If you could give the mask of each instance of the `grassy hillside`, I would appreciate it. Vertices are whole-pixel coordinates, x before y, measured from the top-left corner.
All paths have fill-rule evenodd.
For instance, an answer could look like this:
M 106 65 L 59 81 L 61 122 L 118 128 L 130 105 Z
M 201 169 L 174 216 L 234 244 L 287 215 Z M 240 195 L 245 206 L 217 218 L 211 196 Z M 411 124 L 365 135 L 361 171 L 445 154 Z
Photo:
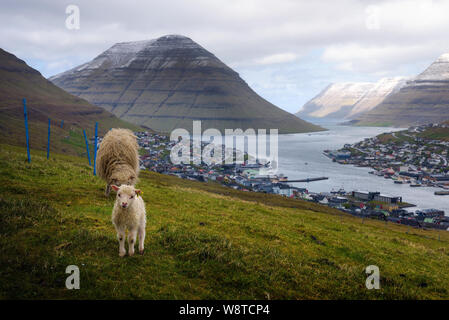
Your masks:
M 51 150 L 80 156 L 84 151 L 84 142 L 82 138 L 82 129 L 86 130 L 90 138 L 94 133 L 95 122 L 99 121 L 99 134 L 103 134 L 112 127 L 123 127 L 138 130 L 138 126 L 127 123 L 101 108 L 91 105 L 86 101 L 72 95 L 57 87 L 47 80 L 36 70 L 30 67 L 26 63 L 0 48 L 0 143 L 6 143 L 25 147 L 25 131 L 22 98 L 26 98 L 29 122 L 30 142 L 31 148 L 45 150 L 47 143 L 47 134 L 48 118 L 52 119 L 52 137 Z M 64 120 L 64 127 L 60 128 L 61 120 Z
M 415 135 L 419 137 L 430 140 L 436 140 L 449 141 L 449 128 L 436 127 L 426 128 L 423 132 L 421 132 Z M 396 142 L 401 142 L 405 141 L 410 143 L 414 143 L 414 139 L 405 131 L 399 131 L 394 134 L 388 133 L 384 133 L 377 136 L 379 140 L 383 143 Z
M 445 128 L 437 127 L 435 128 L 430 128 L 419 134 L 419 136 L 426 139 L 437 140 L 449 141 L 449 128 Z
M 194 182 L 142 171 L 139 187 L 143 190 L 148 214 L 146 249 L 145 256 L 118 258 L 118 244 L 110 218 L 114 197 L 106 198 L 103 193 L 103 183 L 93 175 L 86 159 L 62 155 L 54 156 L 47 162 L 44 152 L 33 151 L 33 162 L 28 165 L 24 148 L 0 145 L 0 280 L 0 298 L 138 298 L 161 299 L 284 299 L 354 298 L 359 299 L 432 299 L 449 298 L 449 234 L 440 231 L 441 242 L 436 231 L 421 231 L 370 220 L 362 224 L 361 220 L 318 205 L 276 196 L 235 191 L 213 184 Z M 81 290 L 65 290 L 65 267 L 72 264 L 79 266 L 81 274 Z M 381 290 L 365 289 L 365 267 L 373 264 L 379 266 L 381 274 Z

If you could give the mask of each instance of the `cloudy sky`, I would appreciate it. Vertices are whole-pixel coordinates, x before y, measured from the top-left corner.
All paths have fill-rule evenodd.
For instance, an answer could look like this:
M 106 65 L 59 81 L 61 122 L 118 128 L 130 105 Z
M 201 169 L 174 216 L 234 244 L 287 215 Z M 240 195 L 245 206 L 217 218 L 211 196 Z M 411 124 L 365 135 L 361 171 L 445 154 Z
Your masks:
M 441 54 L 449 51 L 449 18 L 449 1 L 418 1 L 320 0 L 316 1 L 280 0 L 147 0 L 108 1 L 2 0 L 0 14 L 0 47 L 16 55 L 48 77 L 90 60 L 117 42 L 150 39 L 169 34 L 180 34 L 190 37 L 237 71 L 255 91 L 271 102 L 290 112 L 297 112 L 305 102 L 312 98 L 330 83 L 341 81 L 376 81 L 384 77 L 417 75 Z M 77 5 L 80 11 L 80 28 L 71 30 L 66 27 L 67 5 Z

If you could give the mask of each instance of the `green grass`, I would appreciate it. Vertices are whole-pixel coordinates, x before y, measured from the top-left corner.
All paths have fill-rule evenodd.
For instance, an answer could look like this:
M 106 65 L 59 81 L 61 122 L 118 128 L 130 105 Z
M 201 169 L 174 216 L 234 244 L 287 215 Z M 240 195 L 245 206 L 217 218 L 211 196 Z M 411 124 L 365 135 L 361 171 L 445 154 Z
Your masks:
M 439 299 L 449 297 L 449 237 L 447 232 L 440 232 L 441 242 L 436 231 L 421 231 L 372 220 L 361 220 L 315 204 L 269 195 L 237 191 L 214 184 L 194 182 L 143 171 L 138 185 L 144 192 L 143 196 L 147 206 L 147 234 L 145 256 L 118 258 L 118 243 L 110 218 L 114 197 L 105 198 L 103 182 L 93 176 L 86 159 L 63 155 L 54 155 L 47 161 L 45 152 L 32 150 L 32 163 L 28 165 L 24 148 L 0 145 L 0 298 L 60 298 L 65 299 L 104 298 L 193 299 Z M 81 275 L 80 290 L 65 290 L 65 268 L 72 264 L 79 266 Z M 381 290 L 365 289 L 365 267 L 373 264 L 380 267 Z
M 99 136 L 103 136 L 110 128 L 117 127 L 127 128 L 136 131 L 142 130 L 141 127 L 119 119 L 109 112 L 99 107 L 90 104 L 85 100 L 70 94 L 52 84 L 37 71 L 31 68 L 23 61 L 1 49 L 0 50 L 0 132 L 0 144 L 5 143 L 10 145 L 25 146 L 25 129 L 22 99 L 26 98 L 27 103 L 28 121 L 30 145 L 32 149 L 46 150 L 47 145 L 48 119 L 51 118 L 51 152 L 75 155 L 85 155 L 85 150 L 83 137 L 83 128 L 90 138 L 94 133 L 95 122 L 99 123 L 98 130 Z M 59 126 L 64 119 L 63 129 Z M 70 139 L 63 138 L 70 135 Z
M 117 127 L 128 128 L 134 131 L 141 131 L 142 128 L 125 122 L 120 119 L 102 116 L 98 118 L 86 116 L 84 120 L 81 116 L 78 120 L 78 123 L 74 124 L 66 120 L 62 129 L 60 126 L 60 121 L 52 121 L 51 126 L 51 138 L 50 149 L 51 153 L 61 153 L 79 156 L 86 156 L 86 151 L 83 133 L 83 126 L 89 139 L 94 133 L 95 120 L 99 122 L 99 136 L 103 136 L 110 128 Z M 0 109 L 0 131 L 3 133 L 0 137 L 0 144 L 5 143 L 18 146 L 26 147 L 25 129 L 23 117 L 23 113 L 19 115 L 19 110 L 15 110 L 13 114 L 9 114 Z M 29 130 L 30 144 L 31 148 L 41 150 L 46 150 L 47 146 L 48 128 L 48 119 L 41 119 L 37 118 L 33 115 L 29 115 Z M 92 145 L 88 146 L 92 149 Z
M 360 120 L 362 121 L 358 121 L 354 124 L 357 126 L 376 127 L 390 127 L 394 126 L 392 122 L 382 121 L 374 121 Z
M 438 140 L 449 141 L 449 128 L 443 128 L 439 127 L 441 128 L 429 128 L 427 129 L 423 132 L 417 135 L 420 137 L 427 139 L 434 140 Z
M 444 128 L 438 127 L 440 128 L 429 128 L 424 131 L 415 135 L 419 137 L 430 140 L 436 140 L 449 141 L 449 128 Z M 379 140 L 383 143 L 388 143 L 392 142 L 397 143 L 406 142 L 411 143 L 415 143 L 415 140 L 411 136 L 405 135 L 405 131 L 397 131 L 394 136 L 390 133 L 384 133 L 377 136 Z
M 391 143 L 400 144 L 404 142 L 413 143 L 415 143 L 415 141 L 412 137 L 405 134 L 404 135 L 405 131 L 399 131 L 394 133 L 383 133 L 377 136 L 377 137 L 381 143 Z

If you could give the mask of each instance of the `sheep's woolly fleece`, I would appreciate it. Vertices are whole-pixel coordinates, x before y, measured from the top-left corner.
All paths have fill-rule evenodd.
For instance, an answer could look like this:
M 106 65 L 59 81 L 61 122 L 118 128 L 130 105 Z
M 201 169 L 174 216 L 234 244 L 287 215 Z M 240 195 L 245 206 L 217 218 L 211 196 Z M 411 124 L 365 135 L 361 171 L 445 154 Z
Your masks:
M 139 171 L 139 163 L 138 146 L 136 137 L 129 129 L 111 129 L 105 136 L 100 145 L 97 153 L 96 168 L 99 177 L 106 181 L 107 184 L 126 184 L 135 185 L 137 182 L 137 178 Z

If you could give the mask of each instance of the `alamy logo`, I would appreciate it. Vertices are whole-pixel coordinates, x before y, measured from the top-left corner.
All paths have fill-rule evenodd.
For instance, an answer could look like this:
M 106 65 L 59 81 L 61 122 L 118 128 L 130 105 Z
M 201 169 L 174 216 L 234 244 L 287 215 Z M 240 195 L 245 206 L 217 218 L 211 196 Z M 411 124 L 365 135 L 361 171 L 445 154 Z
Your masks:
M 80 272 L 78 266 L 74 265 L 68 265 L 66 269 L 66 274 L 70 274 L 71 275 L 67 277 L 65 282 L 66 288 L 70 290 L 75 289 L 80 289 Z
M 372 289 L 380 289 L 380 276 L 379 267 L 374 265 L 369 265 L 371 266 L 367 266 L 365 272 L 369 275 L 366 279 L 366 280 L 365 284 L 367 289 L 371 290 Z
M 250 128 L 244 131 L 241 129 L 225 129 L 225 136 L 223 137 L 219 129 L 209 128 L 202 132 L 201 127 L 201 121 L 193 121 L 193 133 L 192 135 L 185 129 L 180 128 L 173 130 L 170 136 L 170 140 L 177 142 L 171 149 L 170 157 L 172 164 L 190 164 L 199 165 L 203 163 L 207 165 L 236 164 L 254 165 L 257 164 L 262 165 L 259 169 L 259 174 L 264 175 L 273 174 L 277 172 L 278 166 L 278 129 L 270 129 L 270 133 L 268 136 L 265 128 L 256 130 Z
M 370 30 L 379 30 L 381 26 L 380 25 L 380 8 L 374 5 L 370 5 L 365 9 L 366 15 L 365 24 L 367 29 Z
M 65 21 L 66 28 L 70 30 L 79 30 L 80 28 L 80 10 L 78 6 L 76 5 L 68 5 L 66 8 L 65 13 L 68 14 L 68 15 Z

